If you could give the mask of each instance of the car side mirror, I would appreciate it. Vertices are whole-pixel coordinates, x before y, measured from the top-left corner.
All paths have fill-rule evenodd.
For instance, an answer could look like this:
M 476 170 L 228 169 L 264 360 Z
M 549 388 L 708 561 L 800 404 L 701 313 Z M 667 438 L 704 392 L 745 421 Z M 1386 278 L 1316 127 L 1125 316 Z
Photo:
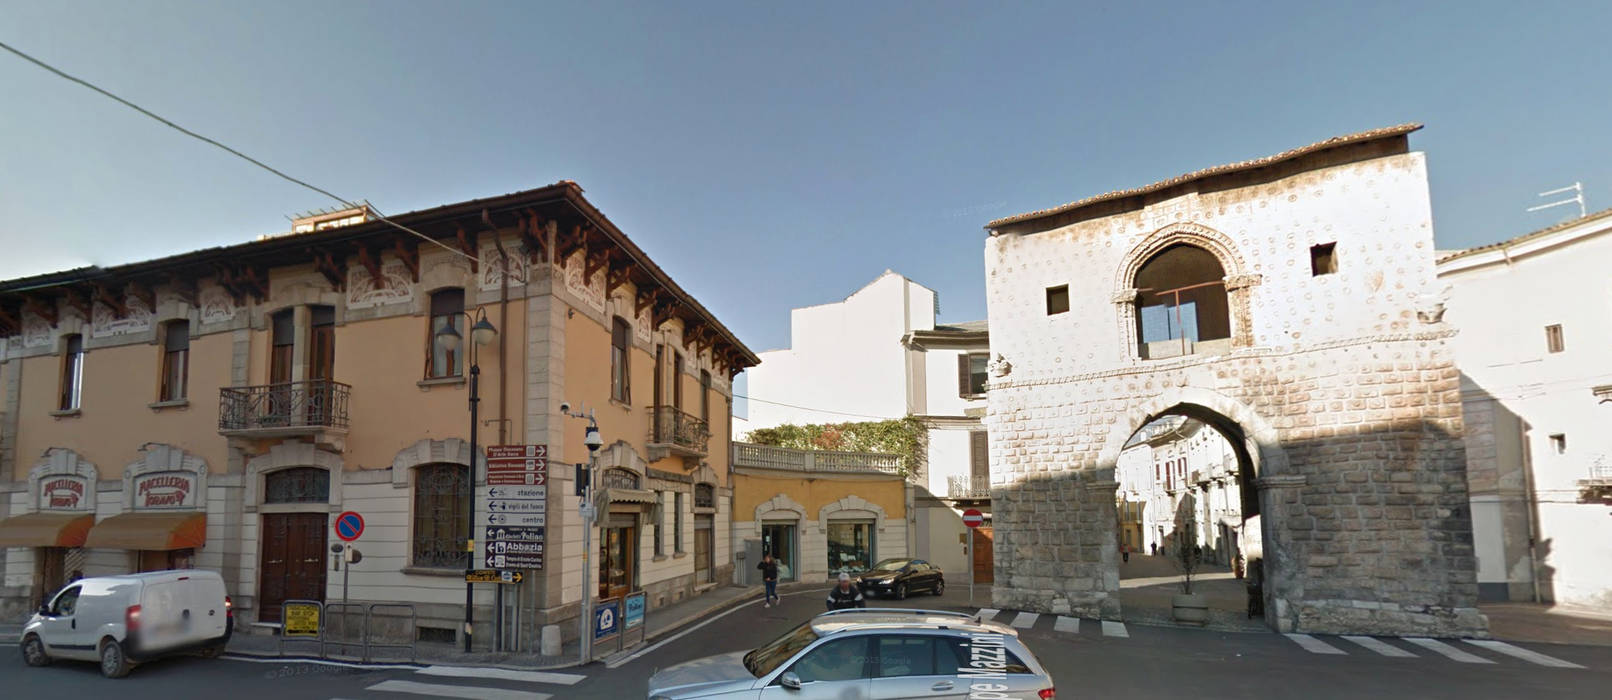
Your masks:
M 46 605 L 41 605 L 37 612 L 39 615 L 47 617 L 51 615 L 50 610 L 48 604 Z
M 780 685 L 786 689 L 795 690 L 801 689 L 802 683 L 798 675 L 793 672 L 785 672 L 780 678 Z

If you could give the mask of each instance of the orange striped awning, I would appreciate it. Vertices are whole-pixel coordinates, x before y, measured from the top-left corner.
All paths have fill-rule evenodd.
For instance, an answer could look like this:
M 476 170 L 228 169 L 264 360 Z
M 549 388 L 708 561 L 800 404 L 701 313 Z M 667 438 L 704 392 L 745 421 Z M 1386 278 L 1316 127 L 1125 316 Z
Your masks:
M 181 512 L 139 512 L 122 514 L 102 520 L 90 531 L 84 546 L 91 548 L 162 551 L 202 547 L 206 540 L 206 513 L 185 511 Z
M 0 547 L 61 547 L 74 548 L 83 546 L 87 535 L 95 523 L 94 514 L 88 513 L 35 512 L 11 517 L 0 521 Z

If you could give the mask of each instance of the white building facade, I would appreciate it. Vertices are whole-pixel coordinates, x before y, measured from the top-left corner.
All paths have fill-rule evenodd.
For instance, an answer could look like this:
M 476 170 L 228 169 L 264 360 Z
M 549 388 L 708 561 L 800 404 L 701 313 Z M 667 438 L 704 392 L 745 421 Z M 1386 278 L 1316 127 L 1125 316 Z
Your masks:
M 1473 523 L 1481 595 L 1488 600 L 1535 600 L 1612 612 L 1612 501 L 1605 499 L 1612 486 L 1612 304 L 1612 209 L 1496 244 L 1445 255 L 1438 263 L 1438 279 L 1450 286 L 1446 320 L 1461 331 L 1452 342 L 1461 376 Z

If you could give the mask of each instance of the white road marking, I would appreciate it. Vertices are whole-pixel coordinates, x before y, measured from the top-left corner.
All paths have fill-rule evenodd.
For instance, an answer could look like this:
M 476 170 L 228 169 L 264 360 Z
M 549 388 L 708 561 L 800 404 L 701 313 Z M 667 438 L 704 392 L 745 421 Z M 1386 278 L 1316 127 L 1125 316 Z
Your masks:
M 1038 613 L 1028 612 L 1019 612 L 1010 624 L 1016 628 L 1031 628 L 1039 617 Z
M 1416 658 L 1415 654 L 1391 645 L 1372 637 L 1343 635 L 1343 638 L 1385 656 L 1407 658 Z
M 997 609 L 983 608 L 976 613 L 981 621 L 989 621 L 997 615 L 1001 611 Z
M 1128 638 L 1129 636 L 1127 629 L 1122 622 L 1105 620 L 1102 623 L 1103 636 L 1112 637 Z
M 496 668 L 460 666 L 429 666 L 416 672 L 421 675 L 472 678 L 491 678 L 515 681 L 569 685 L 573 685 L 587 679 L 586 675 L 537 671 L 525 671 Z
M 281 664 L 310 664 L 353 668 L 383 670 L 417 670 L 422 668 L 418 665 L 404 664 L 387 664 L 355 663 L 315 659 L 289 658 L 264 658 L 247 655 L 226 654 L 219 658 L 250 663 Z
M 1545 666 L 1560 668 L 1585 668 L 1580 665 L 1555 658 L 1530 650 L 1495 640 L 1465 640 L 1469 644 Z
M 726 616 L 750 606 L 761 601 L 757 599 L 751 599 L 714 616 L 708 618 L 698 624 L 686 628 L 676 634 L 661 640 L 656 643 L 627 656 L 605 664 L 606 669 L 614 669 L 652 652 L 657 649 L 698 629 L 714 622 Z M 823 595 L 827 589 L 814 589 L 780 594 L 779 598 L 801 595 Z
M 499 688 L 475 687 L 420 683 L 410 681 L 390 680 L 365 688 L 369 691 L 404 693 L 476 700 L 547 700 L 553 696 L 547 694 L 511 690 Z
M 1433 639 L 1404 637 L 1402 640 L 1436 652 L 1453 660 L 1464 663 L 1472 663 L 1491 664 L 1495 662 L 1468 653 Z
M 1064 616 L 1060 616 L 1055 619 L 1054 630 L 1058 632 L 1062 632 L 1078 634 L 1079 630 L 1080 622 L 1079 618 L 1075 618 Z
M 1319 654 L 1331 654 L 1346 655 L 1347 653 L 1307 634 L 1287 633 L 1284 636 L 1295 642 L 1307 651 Z

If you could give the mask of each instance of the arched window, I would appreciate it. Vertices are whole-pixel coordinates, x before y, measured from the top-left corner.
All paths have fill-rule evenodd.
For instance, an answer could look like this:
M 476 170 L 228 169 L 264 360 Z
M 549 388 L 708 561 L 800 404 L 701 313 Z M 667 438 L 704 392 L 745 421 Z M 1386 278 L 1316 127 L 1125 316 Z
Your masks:
M 263 503 L 268 504 L 329 503 L 329 471 L 316 467 L 296 467 L 268 473 L 264 478 L 264 494 Z
M 620 468 L 610 468 L 604 472 L 601 484 L 604 488 L 638 489 L 641 482 L 639 476 L 631 470 Z
M 468 468 L 457 464 L 427 464 L 415 468 L 412 556 L 413 565 L 421 567 L 446 568 L 464 567 L 465 563 L 464 546 L 469 536 L 466 515 L 468 504 Z
M 1203 352 L 1214 352 L 1229 349 L 1231 333 L 1228 299 L 1224 279 L 1225 273 L 1218 259 L 1206 250 L 1192 245 L 1176 244 L 1158 252 L 1139 269 L 1135 279 L 1139 349 L 1142 359 L 1156 359 Z

